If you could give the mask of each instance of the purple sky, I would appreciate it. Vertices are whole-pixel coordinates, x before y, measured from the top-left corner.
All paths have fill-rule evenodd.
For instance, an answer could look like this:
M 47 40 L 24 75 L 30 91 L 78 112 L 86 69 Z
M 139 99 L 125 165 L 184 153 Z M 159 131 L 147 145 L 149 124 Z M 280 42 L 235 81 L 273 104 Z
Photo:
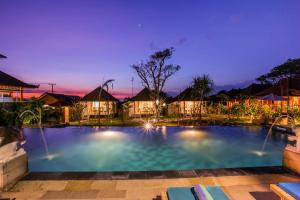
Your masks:
M 170 62 L 181 65 L 182 69 L 167 83 L 166 91 L 180 91 L 190 83 L 192 77 L 199 74 L 208 73 L 214 80 L 216 85 L 235 85 L 253 80 L 262 73 L 290 58 L 300 57 L 300 0 L 225 0 L 190 1 L 162 0 L 96 0 L 50 0 L 25 0 L 1 0 L 0 5 L 0 17 L 1 21 L 0 32 L 0 52 L 9 57 L 0 61 L 0 69 L 28 82 L 53 82 L 57 83 L 56 91 L 62 92 L 83 94 L 95 88 L 105 79 L 112 78 L 116 79 L 112 93 L 118 96 L 127 96 L 131 94 L 131 78 L 135 76 L 134 83 L 135 93 L 141 88 L 141 83 L 129 66 L 147 58 L 152 52 L 173 46 L 176 50 Z M 49 89 L 50 87 L 44 86 L 40 89 Z

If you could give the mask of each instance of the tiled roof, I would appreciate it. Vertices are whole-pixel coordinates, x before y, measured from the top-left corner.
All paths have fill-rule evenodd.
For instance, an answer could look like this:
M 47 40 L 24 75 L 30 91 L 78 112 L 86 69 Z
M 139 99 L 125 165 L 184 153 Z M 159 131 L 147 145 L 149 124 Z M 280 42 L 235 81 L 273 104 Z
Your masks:
M 73 95 L 69 95 L 54 93 L 49 93 L 47 92 L 43 94 L 39 97 L 39 100 L 44 101 L 42 100 L 48 96 L 50 96 L 56 99 L 57 100 L 54 104 L 54 105 L 49 105 L 52 106 L 57 106 L 55 105 L 63 106 L 70 106 L 75 102 L 79 101 L 81 97 Z
M 26 88 L 38 88 L 38 86 L 33 85 L 25 83 L 20 80 L 9 75 L 1 71 L 0 72 L 0 85 L 11 86 L 21 87 Z

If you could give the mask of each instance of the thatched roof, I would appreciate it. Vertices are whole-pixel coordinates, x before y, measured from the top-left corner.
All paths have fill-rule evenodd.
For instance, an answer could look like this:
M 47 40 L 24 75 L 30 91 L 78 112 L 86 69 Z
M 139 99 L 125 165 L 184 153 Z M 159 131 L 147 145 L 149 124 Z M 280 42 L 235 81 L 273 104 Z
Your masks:
M 153 101 L 153 98 L 151 98 L 151 92 L 148 88 L 144 88 L 144 89 L 140 91 L 140 92 L 130 99 L 130 101 Z
M 287 79 L 283 79 L 278 83 L 275 85 L 261 92 L 256 94 L 256 96 L 264 96 L 270 94 L 274 94 L 278 96 L 300 96 L 300 78 L 299 76 L 297 77 Z
M 137 94 L 133 97 L 128 100 L 129 101 L 153 101 L 153 96 L 151 95 L 153 95 L 149 89 L 145 87 L 144 89 L 143 89 Z M 160 96 L 160 100 L 163 100 L 165 103 L 170 102 L 170 98 L 165 92 L 161 92 L 159 96 Z
M 80 100 L 82 101 L 98 101 L 99 99 L 99 92 L 100 94 L 101 87 L 99 87 L 97 88 L 86 95 Z M 110 94 L 104 89 L 103 89 L 101 94 L 100 101 L 115 101 L 117 102 L 118 100 Z
M 55 93 L 51 93 L 45 92 L 47 93 L 42 94 L 38 99 L 48 105 L 53 106 L 70 106 L 75 102 L 79 101 L 81 97 L 73 95 L 68 95 Z
M 26 88 L 38 88 L 38 86 L 25 83 L 20 80 L 9 75 L 1 71 L 0 72 L 0 85 L 8 86 L 12 86 Z
M 7 58 L 7 57 L 1 54 L 0 53 L 0 58 Z
M 283 98 L 285 97 L 278 96 L 272 93 L 267 95 L 266 95 L 262 97 L 258 97 L 257 100 L 264 100 L 279 101 L 286 101 L 289 99 L 287 98 Z
M 196 101 L 200 100 L 199 98 L 195 98 L 193 94 L 193 89 L 190 87 L 187 88 L 178 95 L 172 99 L 174 100 L 172 101 Z

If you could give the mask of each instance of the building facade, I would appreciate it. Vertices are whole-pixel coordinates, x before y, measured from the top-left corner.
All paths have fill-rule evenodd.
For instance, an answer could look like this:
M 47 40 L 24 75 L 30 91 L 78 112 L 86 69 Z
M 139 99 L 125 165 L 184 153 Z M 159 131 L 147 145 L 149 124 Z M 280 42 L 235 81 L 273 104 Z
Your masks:
M 28 84 L 16 78 L 1 71 L 0 72 L 0 103 L 7 102 L 22 102 L 24 99 L 24 89 L 28 88 L 31 89 L 38 88 L 38 86 L 30 84 Z
M 83 116 L 88 118 L 92 118 L 100 115 L 102 116 L 113 115 L 117 113 L 117 106 L 118 100 L 110 94 L 104 89 L 100 87 L 99 87 L 89 93 L 82 98 L 81 101 L 85 106 L 85 108 L 83 112 Z
M 173 99 L 173 101 L 169 104 L 168 105 L 168 115 L 172 116 L 173 115 L 193 116 L 200 114 L 206 113 L 206 109 L 207 101 L 202 101 L 198 98 L 193 97 L 192 90 L 192 88 L 187 88 Z
M 258 98 L 258 102 L 263 105 L 269 105 L 275 107 L 282 107 L 285 111 L 287 107 L 294 108 L 299 108 L 300 106 L 300 76 L 296 76 L 296 77 L 281 79 L 278 83 L 271 87 L 255 95 L 260 98 Z M 266 96 L 271 95 L 280 97 L 283 98 L 279 100 L 275 99 L 269 99 L 261 100 L 261 97 Z
M 79 96 L 69 95 L 54 93 L 50 93 L 46 92 L 47 93 L 43 93 L 38 99 L 40 101 L 46 106 L 49 106 L 53 108 L 54 109 L 59 109 L 62 113 L 63 119 L 61 120 L 65 123 L 69 123 L 70 121 L 71 110 L 70 108 L 72 105 L 80 100 L 80 98 Z
M 139 117 L 153 115 L 155 111 L 155 102 L 151 96 L 151 91 L 147 88 L 145 88 L 142 90 L 128 101 L 129 107 L 129 117 Z

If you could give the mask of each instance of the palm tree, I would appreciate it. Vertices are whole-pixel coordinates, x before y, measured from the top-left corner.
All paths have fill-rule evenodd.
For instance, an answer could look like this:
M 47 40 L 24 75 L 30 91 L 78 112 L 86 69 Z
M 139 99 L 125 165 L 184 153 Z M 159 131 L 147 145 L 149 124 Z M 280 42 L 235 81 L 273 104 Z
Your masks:
M 194 77 L 192 83 L 192 94 L 194 98 L 199 100 L 200 102 L 199 113 L 200 121 L 202 117 L 202 106 L 204 98 L 208 96 L 213 90 L 213 80 L 206 74 L 203 75 Z
M 114 79 L 108 79 L 110 80 L 106 80 L 100 87 L 100 89 L 98 99 L 98 105 L 99 103 L 98 112 L 98 125 L 100 126 L 101 110 L 100 111 L 101 96 L 103 89 L 104 88 L 106 88 L 107 92 L 109 89 L 110 84 L 112 88 L 113 86 L 112 81 L 113 83 Z

